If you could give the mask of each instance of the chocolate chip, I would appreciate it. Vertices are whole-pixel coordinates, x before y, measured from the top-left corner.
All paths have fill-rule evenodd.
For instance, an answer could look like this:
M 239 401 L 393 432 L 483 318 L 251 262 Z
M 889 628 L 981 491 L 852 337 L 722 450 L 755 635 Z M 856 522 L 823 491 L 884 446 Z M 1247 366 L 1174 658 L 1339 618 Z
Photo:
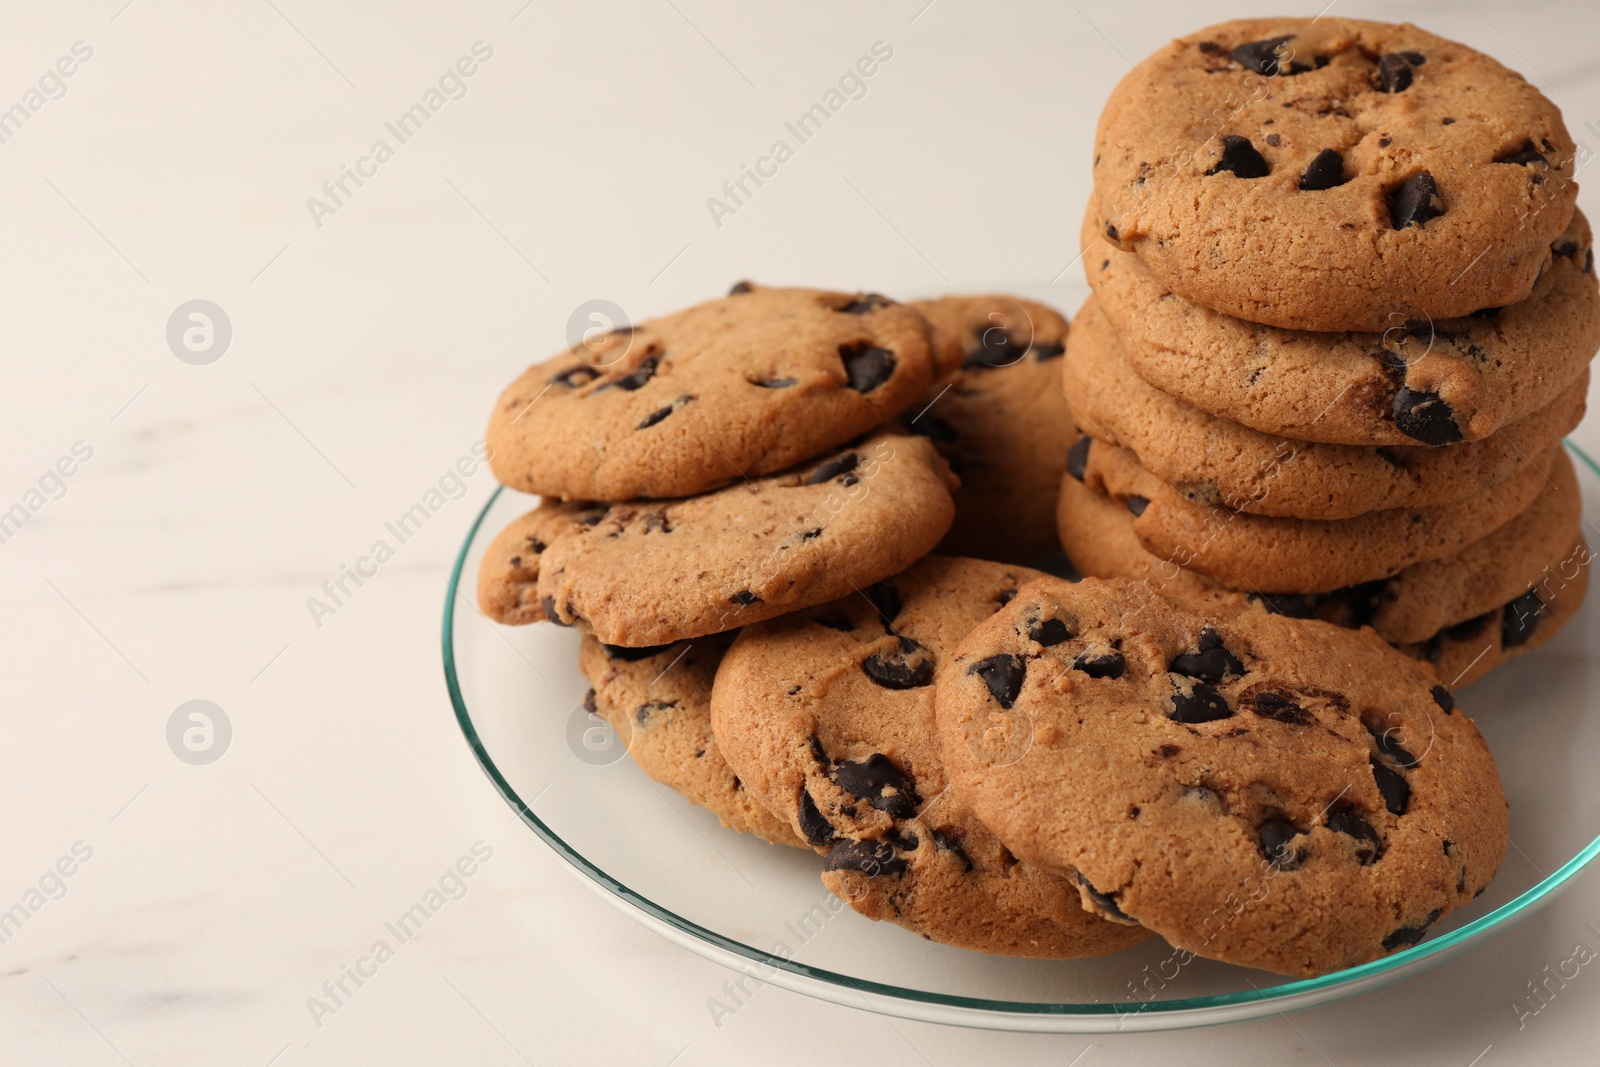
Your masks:
M 1092 440 L 1089 436 L 1080 436 L 1068 450 L 1065 465 L 1066 472 L 1078 481 L 1083 482 L 1085 477 L 1087 463 Z
M 848 452 L 831 459 L 816 468 L 806 480 L 806 485 L 814 485 L 823 483 L 855 470 L 859 462 L 859 455 L 854 452 Z
M 885 876 L 903 873 L 909 867 L 905 860 L 895 857 L 893 846 L 886 842 L 840 840 L 829 850 L 824 867 L 824 871 L 848 870 L 861 872 L 871 877 Z
M 749 294 L 753 288 L 752 283 L 746 280 L 743 280 L 735 283 L 730 289 L 728 294 L 729 296 Z
M 1087 653 L 1081 654 L 1073 662 L 1072 669 L 1078 670 L 1095 679 L 1114 679 L 1122 677 L 1125 667 L 1125 659 L 1121 652 L 1114 651 L 1098 655 Z
M 550 382 L 572 388 L 576 388 L 589 383 L 599 376 L 599 372 L 594 368 L 587 365 L 579 365 L 561 372 L 551 377 Z
M 1502 648 L 1519 647 L 1531 637 L 1541 621 L 1546 607 L 1536 589 L 1530 589 L 1524 594 L 1507 604 L 1503 610 L 1502 625 Z
M 1348 807 L 1340 806 L 1329 810 L 1324 823 L 1329 829 L 1354 839 L 1356 844 L 1358 862 L 1364 866 L 1376 861 L 1381 853 L 1381 839 L 1377 831 L 1365 820 Z
M 1046 647 L 1052 646 L 1070 639 L 1072 635 L 1065 621 L 1059 618 L 1050 618 L 1043 620 L 1036 620 L 1030 626 L 1028 631 L 1030 639 Z
M 758 380 L 751 380 L 751 384 L 761 388 L 770 389 L 777 389 L 791 387 L 798 383 L 798 379 L 791 377 L 783 377 Z
M 830 629 L 846 632 L 853 631 L 854 625 L 849 618 L 840 613 L 832 612 L 825 612 L 810 617 L 812 622 Z
M 1180 723 L 1195 724 L 1221 720 L 1232 716 L 1233 712 L 1222 693 L 1214 687 L 1204 682 L 1192 681 L 1181 687 L 1175 685 L 1169 718 Z
M 962 364 L 963 370 L 976 370 L 1003 367 L 1014 363 L 1026 354 L 1027 347 L 1016 342 L 1005 328 L 992 324 L 979 331 L 977 337 L 978 347 L 967 353 Z
M 1414 66 L 1420 66 L 1426 63 L 1426 58 L 1424 54 L 1414 50 L 1407 50 L 1397 53 Z
M 627 391 L 636 391 L 645 385 L 655 375 L 659 360 L 659 356 L 652 356 L 645 359 L 636 369 L 629 373 L 605 383 L 601 388 L 617 387 Z
M 1149 504 L 1149 500 L 1143 496 L 1134 495 L 1126 497 L 1124 501 L 1126 509 L 1136 517 L 1142 516 Z
M 1277 53 L 1283 44 L 1293 39 L 1293 34 L 1280 37 L 1243 44 L 1232 49 L 1230 53 L 1232 58 L 1243 66 L 1257 73 L 1270 77 L 1277 76 L 1280 72 L 1280 61 Z M 1299 73 L 1293 69 L 1295 65 L 1291 60 L 1290 73 Z
M 1162 758 L 1170 758 L 1179 754 L 1182 752 L 1182 747 L 1178 745 L 1168 743 L 1164 743 L 1157 748 L 1156 754 Z
M 1120 240 L 1118 228 L 1114 224 L 1107 222 L 1105 228 L 1105 235 L 1113 242 L 1117 242 Z
M 832 772 L 832 780 L 844 790 L 897 819 L 908 819 L 914 816 L 920 801 L 912 779 L 883 754 L 875 752 L 864 761 L 843 761 L 835 765 Z
M 880 581 L 866 588 L 863 593 L 875 608 L 886 631 L 892 632 L 892 624 L 902 610 L 902 603 L 896 587 L 890 581 Z
M 758 595 L 748 590 L 743 590 L 733 594 L 728 598 L 730 603 L 742 606 L 747 606 L 762 602 L 762 598 Z
M 797 817 L 799 829 L 807 841 L 814 846 L 823 846 L 834 840 L 836 835 L 833 827 L 821 813 L 807 789 L 802 788 L 799 797 Z
M 896 361 L 892 351 L 864 342 L 840 346 L 839 353 L 844 364 L 849 387 L 863 394 L 869 393 L 890 379 L 895 371 Z
M 1429 220 L 1445 213 L 1445 208 L 1436 183 L 1429 172 L 1421 171 L 1404 182 L 1389 195 L 1388 206 L 1392 229 L 1400 230 L 1414 224 L 1421 227 Z
M 583 700 L 583 706 L 587 712 L 594 714 L 598 713 L 596 698 L 597 694 L 595 689 L 591 687 L 587 692 Z
M 870 293 L 857 296 L 842 308 L 838 309 L 840 313 L 855 315 L 866 314 L 881 307 L 892 306 L 896 302 L 880 294 Z
M 696 398 L 691 395 L 684 395 L 679 397 L 671 404 L 651 413 L 636 426 L 636 430 L 642 430 L 656 425 L 687 403 Z
M 924 414 L 908 423 L 908 428 L 914 433 L 939 444 L 953 444 L 959 439 L 959 432 L 946 421 L 938 417 Z
M 1446 687 L 1441 684 L 1433 687 L 1431 694 L 1438 706 L 1447 714 L 1453 712 L 1455 703 L 1452 695 Z
M 1008 589 L 1001 592 L 996 599 L 1000 607 L 1006 606 L 1017 594 L 1018 590 L 1014 589 Z
M 1438 446 L 1459 442 L 1464 438 L 1455 420 L 1452 408 L 1435 392 L 1415 390 L 1402 386 L 1396 393 L 1392 408 L 1392 417 L 1397 429 L 1409 436 L 1430 445 Z
M 642 646 L 632 647 L 601 643 L 601 647 L 608 657 L 626 662 L 637 662 L 658 655 L 672 647 L 673 643 L 651 646 Z
M 1505 155 L 1496 158 L 1495 162 L 1500 163 L 1528 166 L 1537 163 L 1548 167 L 1549 163 L 1546 157 L 1536 149 L 1531 140 L 1525 140 L 1519 149 Z
M 1204 627 L 1198 641 L 1198 651 L 1181 653 L 1172 660 L 1167 669 L 1172 672 L 1212 683 L 1220 682 L 1229 674 L 1243 675 L 1246 671 L 1241 661 L 1224 647 L 1221 636 L 1211 627 Z
M 1594 266 L 1595 258 L 1594 252 L 1591 247 L 1586 253 L 1584 263 L 1581 271 L 1586 274 L 1592 274 Z
M 1369 762 L 1376 784 L 1388 811 L 1397 816 L 1405 814 L 1410 795 L 1410 788 L 1404 776 L 1376 758 L 1371 758 Z
M 1062 342 L 1037 343 L 1031 348 L 1037 362 L 1042 362 L 1061 357 L 1065 350 L 1065 344 Z
M 999 654 L 977 662 L 966 671 L 970 675 L 978 675 L 984 682 L 994 699 L 1005 709 L 1012 708 L 1025 679 L 1026 665 L 1021 657 L 1008 654 Z
M 1281 143 L 1281 136 L 1275 132 L 1266 136 L 1265 141 L 1269 146 L 1278 147 Z
M 1101 892 L 1091 885 L 1080 872 L 1077 876 L 1078 883 L 1094 903 L 1109 915 L 1118 919 L 1131 921 L 1130 917 L 1121 910 L 1115 898 L 1108 894 Z
M 676 706 L 676 702 L 663 702 L 649 703 L 639 706 L 635 713 L 635 720 L 640 725 L 644 725 L 651 716 L 657 712 L 668 710 Z
M 932 683 L 935 666 L 932 658 L 921 645 L 908 637 L 900 636 L 895 650 L 887 653 L 873 653 L 862 662 L 862 670 L 874 683 L 886 689 L 903 690 L 926 686 Z
M 1345 182 L 1343 169 L 1344 163 L 1342 155 L 1333 149 L 1323 149 L 1313 159 L 1299 180 L 1299 189 L 1303 191 L 1320 191 L 1339 186 Z
M 1291 841 L 1302 832 L 1287 820 L 1276 817 L 1268 817 L 1258 826 L 1258 837 L 1262 854 L 1278 870 L 1293 870 L 1301 864 L 1301 853 L 1290 846 Z
M 962 862 L 966 871 L 970 872 L 974 865 L 958 839 L 955 835 L 936 829 L 930 831 L 936 847 L 941 850 L 950 852 L 958 857 Z
M 1429 927 L 1439 918 L 1442 911 L 1435 909 L 1423 924 L 1413 927 L 1403 927 L 1396 930 L 1384 938 L 1382 944 L 1383 948 L 1391 951 L 1398 948 L 1414 945 L 1420 941 L 1426 933 Z
M 1386 731 L 1381 733 L 1373 732 L 1373 739 L 1380 752 L 1391 759 L 1400 766 L 1406 768 L 1411 768 L 1417 765 L 1418 759 L 1393 739 L 1390 732 Z
M 1559 257 L 1568 257 L 1575 256 L 1579 249 L 1577 242 L 1564 240 L 1554 243 L 1551 247 L 1552 255 Z
M 896 849 L 905 852 L 915 851 L 920 846 L 920 839 L 916 833 L 909 831 L 903 832 L 897 830 L 891 831 L 890 839 Z
M 541 598 L 541 607 L 547 620 L 559 626 L 570 626 L 574 624 L 569 621 L 563 621 L 557 612 L 553 597 L 548 596 Z
M 1285 693 L 1269 690 L 1261 690 L 1249 696 L 1243 704 L 1246 708 L 1258 715 L 1288 724 L 1297 725 L 1308 725 L 1313 718 L 1309 712 Z
M 1404 54 L 1389 54 L 1382 56 L 1378 63 L 1379 85 L 1380 91 L 1386 93 L 1399 93 L 1411 86 L 1413 79 L 1412 64 Z
M 1217 163 L 1205 173 L 1211 176 L 1226 171 L 1242 179 L 1253 179 L 1267 176 L 1270 172 L 1270 166 L 1247 138 L 1237 135 L 1225 135 L 1222 140 L 1222 153 Z

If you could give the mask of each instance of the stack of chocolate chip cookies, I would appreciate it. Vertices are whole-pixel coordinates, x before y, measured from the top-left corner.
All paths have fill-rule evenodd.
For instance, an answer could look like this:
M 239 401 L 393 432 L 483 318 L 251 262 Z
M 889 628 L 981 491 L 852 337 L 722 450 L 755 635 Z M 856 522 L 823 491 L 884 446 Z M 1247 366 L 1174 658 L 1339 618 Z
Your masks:
M 736 285 L 727 296 L 580 343 L 523 373 L 496 402 L 487 439 L 498 480 L 543 500 L 492 540 L 479 566 L 478 605 L 491 620 L 571 627 L 590 712 L 611 724 L 638 766 L 738 831 L 819 854 L 823 883 L 860 913 L 962 949 L 1054 960 L 1108 954 L 1159 934 L 1182 952 L 1297 975 L 1321 974 L 1402 950 L 1488 885 L 1505 854 L 1508 810 L 1493 758 L 1450 690 L 1547 637 L 1578 609 L 1587 576 L 1577 485 L 1559 439 L 1579 421 L 1600 319 L 1587 229 L 1573 209 L 1572 145 L 1553 106 L 1494 61 L 1410 27 L 1321 19 L 1232 23 L 1172 44 L 1116 90 L 1101 126 L 1084 258 L 1095 292 L 1072 327 L 1055 310 L 1010 296 L 956 297 L 906 304 L 875 294 Z M 1047 571 L 1059 546 L 1086 577 L 1074 583 Z
M 1246 20 L 1222 24 L 1173 42 L 1140 65 L 1112 94 L 1096 132 L 1094 197 L 1081 236 L 1092 295 L 1076 319 L 1063 384 L 1082 436 L 1073 444 L 1060 500 L 1059 533 L 1068 555 L 1083 574 L 1143 578 L 1170 590 L 1237 589 L 1281 613 L 1370 627 L 1409 654 L 1432 662 L 1447 685 L 1460 686 L 1548 638 L 1577 611 L 1588 581 L 1576 477 L 1559 440 L 1583 417 L 1590 359 L 1600 345 L 1600 305 L 1589 226 L 1576 208 L 1575 147 L 1556 107 L 1516 73 L 1466 47 L 1410 26 L 1322 18 Z

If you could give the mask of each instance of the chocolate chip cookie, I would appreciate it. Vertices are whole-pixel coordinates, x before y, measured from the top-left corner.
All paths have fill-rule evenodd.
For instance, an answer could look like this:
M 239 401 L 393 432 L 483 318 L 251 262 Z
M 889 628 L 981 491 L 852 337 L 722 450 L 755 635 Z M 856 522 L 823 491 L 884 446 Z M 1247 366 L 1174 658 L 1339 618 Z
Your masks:
M 1519 303 L 1452 320 L 1396 317 L 1379 324 L 1380 333 L 1319 333 L 1257 325 L 1206 309 L 1177 295 L 1136 257 L 1086 236 L 1086 270 L 1098 304 L 1122 340 L 1127 361 L 1152 386 L 1202 410 L 1265 432 L 1301 440 L 1366 446 L 1433 445 L 1482 440 L 1547 406 L 1571 390 L 1600 345 L 1600 307 L 1588 224 L 1580 212 L 1554 242 L 1552 260 L 1529 298 Z
M 1551 481 L 1526 510 L 1482 539 L 1449 556 L 1409 566 L 1391 577 L 1319 594 L 1254 593 L 1270 611 L 1300 618 L 1315 618 L 1345 626 L 1371 625 L 1385 640 L 1420 655 L 1424 645 L 1442 649 L 1454 638 L 1467 639 L 1487 632 L 1488 614 L 1499 612 L 1554 574 L 1562 584 L 1574 581 L 1574 546 L 1580 546 L 1581 499 L 1572 463 L 1562 454 L 1552 465 Z M 1134 533 L 1134 517 L 1124 506 L 1072 479 L 1064 480 L 1058 520 L 1063 547 L 1077 570 L 1086 576 L 1129 579 L 1150 583 L 1157 592 L 1180 595 L 1221 588 L 1208 577 L 1149 553 Z M 1505 646 L 1523 652 L 1533 645 L 1514 641 Z
M 652 778 L 715 814 L 727 829 L 753 834 L 773 843 L 807 847 L 784 819 L 780 819 L 749 793 L 722 756 L 711 729 L 710 705 L 714 673 L 734 635 L 722 634 L 658 648 L 629 648 L 605 645 L 588 634 L 583 636 L 578 665 L 593 686 L 587 699 L 590 709 L 600 715 L 617 733 L 632 760 Z
M 824 880 L 832 891 L 870 918 L 892 921 L 936 941 L 989 952 L 1045 958 L 1064 958 L 1109 953 L 1144 938 L 1144 931 L 1112 924 L 1082 910 L 1074 882 L 1019 861 L 946 789 L 934 727 L 933 674 L 944 657 L 972 627 L 998 609 L 1039 572 L 969 559 L 929 557 L 903 573 L 836 602 L 743 629 L 718 670 L 712 698 L 712 727 L 729 762 L 749 788 L 827 858 Z
M 930 438 L 962 482 L 955 494 L 956 520 L 938 550 L 942 553 L 1012 561 L 1032 561 L 1055 550 L 1053 515 L 1065 451 L 1075 435 L 1058 379 L 1069 324 L 1057 311 L 1035 302 L 1003 296 L 947 298 L 911 304 L 931 322 L 936 363 L 945 374 L 932 386 L 925 402 L 910 408 L 900 421 L 907 430 Z
M 742 286 L 732 295 L 592 339 L 528 370 L 503 392 L 492 414 L 487 435 L 492 469 L 501 483 L 526 492 L 566 499 L 605 500 L 683 497 L 806 462 L 890 418 L 923 396 L 933 377 L 928 325 L 918 312 L 879 295 Z
M 1244 320 L 1297 329 L 1382 331 L 1398 320 L 1451 318 L 1524 300 L 1550 257 L 1550 245 L 1568 225 L 1576 200 L 1575 147 L 1556 106 L 1519 75 L 1479 52 L 1411 26 L 1325 17 L 1252 19 L 1224 23 L 1174 41 L 1141 63 L 1114 90 L 1098 124 L 1094 166 L 1097 228 L 1104 242 L 1139 255 L 1174 293 Z
M 1145 548 L 1160 558 L 1190 569 L 1232 588 L 1253 591 L 1273 590 L 1286 593 L 1320 593 L 1388 577 L 1413 564 L 1445 557 L 1488 535 L 1525 510 L 1549 483 L 1543 473 L 1554 461 L 1553 455 L 1537 456 L 1524 471 L 1497 486 L 1462 500 L 1422 507 L 1391 508 L 1337 520 L 1305 520 L 1250 514 L 1194 503 L 1139 467 L 1126 453 L 1092 440 L 1090 445 L 1076 444 L 1068 459 L 1068 477 L 1080 477 L 1090 489 L 1108 494 L 1134 514 L 1134 531 Z
M 607 643 L 632 647 L 658 645 L 719 632 L 834 599 L 905 568 L 932 549 L 949 528 L 955 510 L 949 493 L 954 480 L 928 440 L 885 432 L 801 467 L 692 498 L 599 505 L 546 503 L 495 540 L 480 572 L 479 588 L 494 593 L 480 604 L 485 614 L 502 622 L 548 620 L 578 626 Z M 526 539 L 557 527 L 538 550 Z
M 1422 940 L 1430 926 L 1487 886 L 1507 848 L 1508 816 L 1498 774 L 1482 737 L 1428 667 L 1396 652 L 1372 633 L 1274 616 L 1233 594 L 1172 602 L 1134 583 L 1045 579 L 1026 585 L 1004 609 L 977 627 L 938 668 L 936 692 L 938 730 L 950 786 L 1020 859 L 1078 881 L 1085 905 L 1114 920 L 1138 923 L 1197 955 L 1293 975 L 1316 975 L 1375 959 Z
M 1120 340 L 1092 296 L 1078 316 L 1065 363 L 1063 384 L 1077 422 L 1101 442 L 1129 451 L 1142 467 L 1193 502 L 1259 514 L 1314 519 L 1342 519 L 1381 509 L 1444 503 L 1483 492 L 1519 474 L 1578 424 L 1585 412 L 1588 370 L 1545 408 L 1524 417 L 1487 439 L 1442 449 L 1420 445 L 1376 447 L 1303 442 L 1264 433 L 1205 412 L 1148 385 L 1129 365 Z

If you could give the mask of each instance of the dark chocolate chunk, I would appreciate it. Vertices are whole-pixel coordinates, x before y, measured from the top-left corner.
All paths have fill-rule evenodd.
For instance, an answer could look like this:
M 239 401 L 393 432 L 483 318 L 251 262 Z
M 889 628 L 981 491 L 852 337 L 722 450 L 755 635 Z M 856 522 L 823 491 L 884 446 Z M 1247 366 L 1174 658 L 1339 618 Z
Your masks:
M 1513 648 L 1521 646 L 1532 636 L 1542 619 L 1546 606 L 1536 589 L 1529 589 L 1526 593 L 1507 604 L 1503 610 L 1502 625 L 1502 648 Z
M 1217 683 L 1230 674 L 1242 675 L 1246 671 L 1241 661 L 1225 648 L 1221 637 L 1212 627 L 1202 629 L 1198 642 L 1198 651 L 1180 653 L 1169 664 L 1169 671 L 1211 683 Z
M 761 388 L 772 389 L 777 389 L 791 387 L 798 383 L 798 379 L 791 377 L 782 377 L 760 380 L 751 380 L 751 384 Z
M 649 356 L 636 369 L 629 373 L 605 383 L 601 388 L 620 388 L 626 391 L 635 391 L 643 387 L 655 375 L 659 360 L 659 356 Z
M 1068 450 L 1065 465 L 1065 471 L 1080 482 L 1084 481 L 1089 452 L 1093 439 L 1086 435 L 1078 438 Z
M 1011 708 L 1019 694 L 1025 678 L 1026 664 L 1020 656 L 1001 654 L 989 657 L 976 663 L 967 670 L 969 675 L 978 675 L 984 682 L 994 699 L 1005 709 Z
M 1574 241 L 1559 241 L 1551 245 L 1552 255 L 1559 257 L 1568 257 L 1575 256 L 1579 249 L 1578 243 Z
M 1088 653 L 1080 654 L 1072 664 L 1072 669 L 1078 670 L 1095 679 L 1119 679 L 1125 670 L 1125 658 L 1118 650 L 1106 653 L 1097 655 Z
M 1411 86 L 1413 79 L 1412 64 L 1402 52 L 1382 56 L 1378 63 L 1379 85 L 1380 91 L 1386 93 L 1399 93 Z
M 875 752 L 864 761 L 843 761 L 835 765 L 832 772 L 832 780 L 844 790 L 897 819 L 907 819 L 914 816 L 920 801 L 912 779 L 883 754 Z
M 1222 172 L 1229 172 L 1242 179 L 1253 179 L 1267 176 L 1270 172 L 1269 164 L 1248 139 L 1238 135 L 1225 135 L 1222 140 L 1222 151 L 1218 162 L 1205 173 L 1212 176 Z
M 547 620 L 559 626 L 572 626 L 572 622 L 563 620 L 557 613 L 553 597 L 547 596 L 541 599 L 541 606 Z
M 1114 918 L 1131 921 L 1129 916 L 1124 914 L 1114 896 L 1098 891 L 1080 872 L 1077 877 L 1078 883 L 1095 904 Z
M 1439 918 L 1441 911 L 1436 909 L 1429 916 L 1423 924 L 1413 927 L 1403 927 L 1396 930 L 1384 938 L 1382 944 L 1383 948 L 1390 951 L 1403 947 L 1408 947 L 1416 944 L 1423 938 L 1429 927 Z
M 813 734 L 808 739 L 808 743 L 814 758 L 819 765 L 825 768 L 830 766 L 831 760 L 822 744 L 820 738 Z
M 676 706 L 676 701 L 656 702 L 642 705 L 635 711 L 635 721 L 642 726 L 655 712 L 668 710 Z
M 1027 347 L 1015 341 L 1007 330 L 997 324 L 992 324 L 979 331 L 977 337 L 978 347 L 966 353 L 961 367 L 966 370 L 977 370 L 1004 367 L 1016 362 L 1026 354 Z
M 1032 622 L 1029 627 L 1029 638 L 1046 647 L 1055 645 L 1070 639 L 1072 635 L 1065 621 L 1059 618 L 1051 618 Z
M 797 820 L 802 834 L 812 846 L 823 846 L 834 840 L 836 835 L 833 827 L 821 813 L 808 791 L 802 787 L 799 798 Z
M 1016 595 L 1019 590 L 1013 589 L 1008 589 L 1001 592 L 996 598 L 1000 607 L 1007 605 Z
M 1172 706 L 1168 717 L 1179 723 L 1195 724 L 1221 720 L 1232 716 L 1233 712 L 1222 693 L 1213 686 L 1201 681 L 1192 681 L 1185 687 L 1175 687 L 1172 696 Z
M 1410 788 L 1404 776 L 1376 758 L 1371 758 L 1370 764 L 1374 778 L 1387 810 L 1392 814 L 1399 816 L 1405 813 L 1410 795 Z
M 839 353 L 844 365 L 850 388 L 864 394 L 869 393 L 888 380 L 893 374 L 897 363 L 892 351 L 863 342 L 858 343 L 840 346 Z
M 583 700 L 583 706 L 587 712 L 594 714 L 598 714 L 596 700 L 597 694 L 595 689 L 591 687 L 587 692 Z
M 880 307 L 893 306 L 895 302 L 881 294 L 870 293 L 857 296 L 850 303 L 839 309 L 840 313 L 855 315 L 860 315 L 868 313 Z
M 1455 703 L 1452 695 L 1446 687 L 1441 684 L 1433 687 L 1431 695 L 1440 708 L 1448 714 L 1454 711 Z
M 633 647 L 608 644 L 602 642 L 601 647 L 608 657 L 626 662 L 635 662 L 658 655 L 672 647 L 673 643 L 651 646 L 641 646 Z
M 1435 179 L 1426 171 L 1421 171 L 1407 180 L 1390 193 L 1388 203 L 1391 225 L 1396 231 L 1414 224 L 1421 228 L 1428 220 L 1446 213 Z
M 1411 768 L 1417 765 L 1419 759 L 1394 740 L 1390 731 L 1379 732 L 1373 732 L 1373 739 L 1379 751 L 1403 768 Z
M 1455 420 L 1453 409 L 1435 392 L 1421 391 L 1402 386 L 1396 393 L 1393 403 L 1392 416 L 1397 429 L 1409 436 L 1430 445 L 1443 445 L 1459 442 L 1464 438 Z
M 550 382 L 572 388 L 576 388 L 589 383 L 599 376 L 599 372 L 593 367 L 586 365 L 579 365 L 561 372 L 551 377 Z
M 814 486 L 855 470 L 859 462 L 859 455 L 854 452 L 848 452 L 827 461 L 815 469 L 807 478 L 805 484 Z
M 762 598 L 758 595 L 749 590 L 743 590 L 733 594 L 728 598 L 731 603 L 742 606 L 747 606 L 762 602 Z
M 1126 509 L 1136 517 L 1141 516 L 1147 508 L 1149 504 L 1149 500 L 1143 496 L 1133 495 L 1125 498 L 1124 502 Z
M 893 847 L 889 842 L 840 840 L 830 850 L 825 861 L 824 871 L 849 870 L 862 872 L 870 877 L 888 876 L 902 873 L 908 869 L 908 862 L 895 856 Z
M 862 670 L 876 684 L 886 689 L 901 690 L 916 688 L 932 684 L 935 668 L 934 660 L 921 645 L 909 638 L 900 635 L 895 651 L 871 654 L 862 662 Z
M 1117 242 L 1120 240 L 1118 228 L 1113 224 L 1107 221 L 1105 228 L 1106 236 L 1113 242 Z
M 1261 852 L 1276 869 L 1283 870 L 1292 870 L 1300 866 L 1301 856 L 1300 851 L 1291 847 L 1291 841 L 1302 832 L 1287 820 L 1270 816 L 1259 825 L 1258 834 Z
M 1271 77 L 1277 76 L 1280 72 L 1280 60 L 1277 53 L 1284 44 L 1293 39 L 1293 34 L 1280 37 L 1243 44 L 1231 50 L 1230 55 L 1237 62 L 1256 73 Z M 1296 64 L 1291 61 L 1289 73 L 1299 73 L 1294 69 Z
M 1341 806 L 1329 810 L 1324 823 L 1329 829 L 1352 838 L 1356 841 L 1358 863 L 1362 865 L 1369 865 L 1378 859 L 1382 851 L 1381 839 L 1376 829 L 1349 807 Z
M 1288 694 L 1270 690 L 1261 690 L 1251 695 L 1245 702 L 1247 709 L 1258 715 L 1288 724 L 1297 725 L 1306 725 L 1312 721 L 1312 716 L 1306 709 L 1292 699 Z
M 1064 353 L 1065 347 L 1064 342 L 1051 342 L 1049 343 L 1037 343 L 1031 348 L 1037 362 L 1042 362 L 1061 357 Z
M 1324 149 L 1315 156 L 1299 180 L 1299 189 L 1303 191 L 1319 191 L 1337 187 L 1345 182 L 1343 156 L 1333 149 Z
M 642 430 L 658 424 L 685 404 L 695 398 L 691 395 L 684 395 L 677 398 L 674 403 L 650 413 L 647 417 L 636 426 L 636 430 Z
M 1421 66 L 1426 62 L 1426 58 L 1424 54 L 1414 50 L 1408 50 L 1397 53 L 1406 59 L 1412 66 Z
M 961 860 L 966 871 L 971 871 L 974 865 L 962 846 L 958 838 L 952 834 L 934 828 L 931 832 L 935 845 L 939 850 L 951 852 Z
M 749 294 L 753 288 L 752 283 L 746 280 L 742 280 L 733 284 L 728 293 L 728 296 Z
M 1519 149 L 1497 158 L 1494 162 L 1527 166 L 1537 163 L 1549 167 L 1548 159 L 1535 148 L 1531 140 L 1525 140 Z

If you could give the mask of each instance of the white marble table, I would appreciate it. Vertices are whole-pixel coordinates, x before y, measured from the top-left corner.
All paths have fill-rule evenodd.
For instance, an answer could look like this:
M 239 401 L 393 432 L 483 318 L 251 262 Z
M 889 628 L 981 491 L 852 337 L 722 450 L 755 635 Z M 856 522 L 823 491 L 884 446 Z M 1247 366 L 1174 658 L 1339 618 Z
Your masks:
M 521 365 L 560 346 L 573 308 L 602 297 L 641 317 L 703 297 L 742 277 L 912 293 L 1018 287 L 1074 308 L 1085 292 L 1073 260 L 1095 117 L 1113 80 L 1166 38 L 1233 13 L 1225 3 L 1074 4 L 907 0 L 869 5 L 740 5 L 720 0 L 323 5 L 301 0 L 99 0 L 4 14 L 0 109 L 19 101 L 0 147 L 0 360 L 0 511 L 21 503 L 28 520 L 0 543 L 4 681 L 0 910 L 19 905 L 0 945 L 0 1060 L 7 1064 L 240 1064 L 620 1062 L 657 1065 L 812 1059 L 825 1052 L 912 1063 L 1391 1062 L 1449 1065 L 1568 1062 L 1592 1053 L 1600 980 L 1586 971 L 1521 1026 L 1512 1004 L 1600 918 L 1600 878 L 1590 877 L 1517 931 L 1401 987 L 1304 1014 L 1196 1033 L 1087 1039 L 1012 1036 L 893 1021 L 766 988 L 717 1026 L 708 1005 L 729 975 L 634 925 L 580 886 L 502 807 L 461 742 L 441 683 L 437 626 L 447 564 L 491 480 L 449 475 L 479 438 L 490 398 Z M 1600 150 L 1600 9 L 1581 4 L 1338 1 L 1337 14 L 1407 17 L 1501 56 L 1561 102 L 1575 135 Z M 193 765 L 168 748 L 168 720 L 188 700 L 212 701 L 232 726 L 222 759 Z M 821 131 L 800 144 L 783 126 L 820 100 L 876 41 L 888 56 Z M 460 864 L 470 870 L 421 931 L 381 962 L 359 963 L 392 922 Z M 196 338 L 180 360 L 166 338 L 175 309 L 199 299 L 223 309 L 232 340 Z M 421 502 L 428 517 L 402 544 L 385 526 Z M 769 176 L 734 203 L 721 188 L 758 164 Z M 359 562 L 382 539 L 395 551 L 379 565 Z M 791 156 L 762 163 L 781 137 Z M 1600 448 L 1594 420 L 1577 437 Z

